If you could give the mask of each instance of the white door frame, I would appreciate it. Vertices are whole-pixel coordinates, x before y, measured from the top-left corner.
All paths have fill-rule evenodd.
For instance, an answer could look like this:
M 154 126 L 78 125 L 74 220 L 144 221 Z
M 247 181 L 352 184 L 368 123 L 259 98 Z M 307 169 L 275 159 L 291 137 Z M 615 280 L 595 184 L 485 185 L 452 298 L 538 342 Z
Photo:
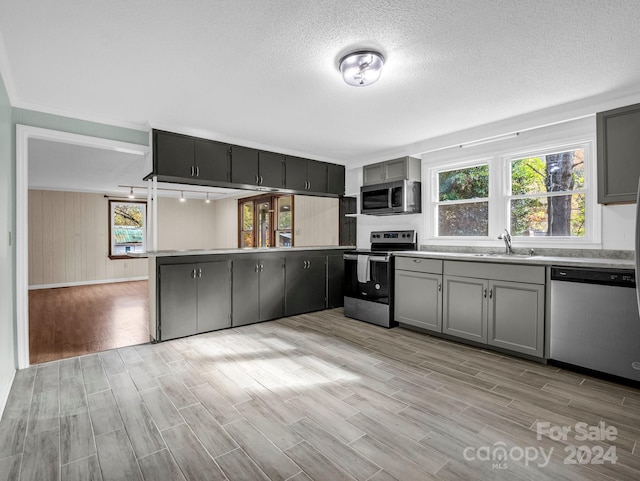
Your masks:
M 146 160 L 149 165 L 149 173 L 152 169 L 151 160 L 148 155 L 150 149 L 146 146 L 88 136 L 22 125 L 16 125 L 16 234 L 15 239 L 16 249 L 16 331 L 18 369 L 29 367 L 29 321 L 28 298 L 28 190 L 28 145 L 30 139 L 39 139 L 66 143 L 146 156 Z

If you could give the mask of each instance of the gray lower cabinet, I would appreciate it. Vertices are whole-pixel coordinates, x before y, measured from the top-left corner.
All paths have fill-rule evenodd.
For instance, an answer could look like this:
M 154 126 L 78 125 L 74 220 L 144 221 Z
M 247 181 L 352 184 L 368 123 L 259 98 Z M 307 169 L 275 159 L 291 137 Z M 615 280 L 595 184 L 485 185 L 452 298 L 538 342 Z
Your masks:
M 490 281 L 489 285 L 490 295 L 487 332 L 487 341 L 490 345 L 540 357 L 544 355 L 544 322 L 545 300 L 545 286 L 541 285 L 500 281 Z
M 422 258 L 408 258 L 396 257 L 394 292 L 395 304 L 394 309 L 395 321 L 405 324 L 436 332 L 442 332 L 442 261 Z
M 321 310 L 326 308 L 327 284 L 327 256 L 296 256 L 286 258 L 286 282 L 285 315 L 290 316 L 308 312 Z
M 544 357 L 545 267 L 531 266 L 458 262 L 445 262 L 443 281 L 443 327 L 442 332 L 457 337 L 538 357 Z
M 247 259 L 234 260 L 232 269 L 233 275 L 233 290 L 232 299 L 233 310 L 232 323 L 234 327 L 277 318 L 284 316 L 284 258 Z
M 444 289 L 443 293 L 444 299 L 442 332 L 450 335 L 483 343 L 487 342 L 487 304 L 488 281 L 486 280 L 445 275 L 443 279 Z
M 344 306 L 344 255 L 342 252 L 338 255 L 327 255 L 327 303 L 326 307 L 330 309 Z
M 226 327 L 230 327 L 230 304 L 231 280 L 228 261 L 183 264 L 161 265 L 159 271 L 160 313 L 158 327 L 158 339 L 162 341 L 209 331 Z

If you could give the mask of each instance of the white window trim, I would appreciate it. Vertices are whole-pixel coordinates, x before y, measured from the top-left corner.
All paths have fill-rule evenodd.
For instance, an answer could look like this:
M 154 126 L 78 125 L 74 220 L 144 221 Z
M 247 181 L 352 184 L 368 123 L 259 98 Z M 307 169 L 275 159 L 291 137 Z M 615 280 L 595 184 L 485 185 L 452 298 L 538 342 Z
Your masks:
M 585 235 L 581 237 L 514 237 L 514 248 L 602 248 L 602 208 L 597 202 L 597 192 L 595 142 L 594 137 L 582 135 L 562 141 L 548 142 L 540 141 L 508 151 L 496 152 L 491 155 L 473 157 L 471 153 L 465 158 L 454 160 L 450 159 L 432 163 L 423 163 L 423 185 L 430 187 L 423 197 L 425 210 L 424 242 L 433 245 L 491 247 L 503 248 L 503 242 L 497 238 L 505 228 L 509 228 L 508 196 L 510 180 L 510 161 L 543 152 L 569 150 L 573 148 L 583 148 L 585 153 L 585 183 L 584 187 L 585 199 Z M 489 202 L 488 237 L 445 237 L 437 236 L 437 205 L 438 173 L 478 165 L 484 163 L 489 163 Z

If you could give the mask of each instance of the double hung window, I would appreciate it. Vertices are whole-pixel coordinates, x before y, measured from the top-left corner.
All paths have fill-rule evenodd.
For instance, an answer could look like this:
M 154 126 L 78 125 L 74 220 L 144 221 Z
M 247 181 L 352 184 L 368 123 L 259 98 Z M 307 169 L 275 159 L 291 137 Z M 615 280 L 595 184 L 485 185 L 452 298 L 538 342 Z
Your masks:
M 437 225 L 437 236 L 488 236 L 489 188 L 489 167 L 487 163 L 451 170 L 442 170 L 437 173 L 437 201 L 436 205 Z
M 482 160 L 444 163 L 430 169 L 432 191 L 429 196 L 433 218 L 429 219 L 431 238 L 493 240 L 505 228 L 509 229 L 513 237 L 531 238 L 530 243 L 581 243 L 597 241 L 597 228 L 599 220 L 596 207 L 590 141 L 547 149 L 534 149 L 518 154 L 497 154 Z
M 507 196 L 509 208 L 510 228 L 512 236 L 532 236 L 581 237 L 585 235 L 585 148 L 572 148 L 508 159 L 508 167 L 510 175 L 510 191 Z

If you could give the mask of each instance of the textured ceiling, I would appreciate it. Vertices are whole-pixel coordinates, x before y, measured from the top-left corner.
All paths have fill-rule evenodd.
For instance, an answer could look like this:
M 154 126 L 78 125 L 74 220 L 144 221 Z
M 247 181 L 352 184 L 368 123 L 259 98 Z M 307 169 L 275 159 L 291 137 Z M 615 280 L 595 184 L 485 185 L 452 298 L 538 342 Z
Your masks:
M 135 123 L 349 164 L 407 152 L 405 147 L 450 133 L 606 93 L 640 89 L 640 8 L 637 0 L 448 0 L 444 1 L 320 0 L 116 0 L 104 1 L 72 0 L 0 0 L 0 27 L 5 49 L 4 73 L 15 106 L 119 123 Z M 388 60 L 379 83 L 365 88 L 348 87 L 341 79 L 336 63 L 345 52 L 362 47 L 377 47 Z

